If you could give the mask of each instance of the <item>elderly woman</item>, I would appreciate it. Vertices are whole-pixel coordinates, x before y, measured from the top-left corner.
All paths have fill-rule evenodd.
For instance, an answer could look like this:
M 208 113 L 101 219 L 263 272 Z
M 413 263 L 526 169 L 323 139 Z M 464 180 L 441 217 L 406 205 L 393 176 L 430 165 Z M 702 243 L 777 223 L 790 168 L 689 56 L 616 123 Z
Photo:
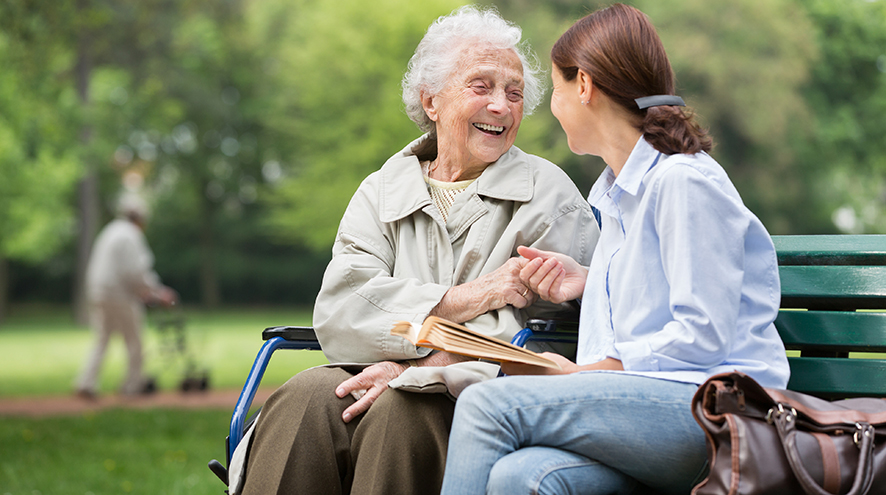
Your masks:
M 417 48 L 403 81 L 403 97 L 409 116 L 428 133 L 393 156 L 358 188 L 342 220 L 314 312 L 314 323 L 323 350 L 333 365 L 308 370 L 295 376 L 269 398 L 257 423 L 250 450 L 243 493 L 418 494 L 438 492 L 440 487 L 455 397 L 468 383 L 497 375 L 498 366 L 417 347 L 389 333 L 396 320 L 421 322 L 429 315 L 438 315 L 508 341 L 528 317 L 563 307 L 538 300 L 518 276 L 526 261 L 515 254 L 518 245 L 563 251 L 587 264 L 599 233 L 590 208 L 567 176 L 555 165 L 512 146 L 522 119 L 542 98 L 541 82 L 520 45 L 521 29 L 501 19 L 495 11 L 466 7 L 435 21 Z

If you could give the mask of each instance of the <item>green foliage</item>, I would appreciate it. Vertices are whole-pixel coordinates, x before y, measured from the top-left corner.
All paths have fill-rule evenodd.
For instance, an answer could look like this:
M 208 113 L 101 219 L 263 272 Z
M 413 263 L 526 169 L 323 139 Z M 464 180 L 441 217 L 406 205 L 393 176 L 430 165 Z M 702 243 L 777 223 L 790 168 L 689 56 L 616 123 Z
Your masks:
M 38 156 L 28 159 L 12 150 L 15 137 L 9 128 L 0 128 L 0 152 L 4 159 L 0 161 L 0 228 L 3 234 L 0 238 L 0 254 L 8 258 L 32 262 L 39 262 L 49 257 L 65 242 L 72 231 L 71 209 L 66 200 L 66 196 L 78 176 L 79 168 L 76 161 L 70 156 L 59 156 L 43 149 Z
M 886 73 L 886 3 L 857 1 L 839 2 L 820 0 L 802 0 L 803 4 L 814 23 L 813 33 L 822 54 L 821 58 L 812 68 L 812 78 L 804 88 L 803 96 L 814 112 L 812 140 L 797 142 L 799 161 L 814 172 L 815 182 L 811 192 L 828 212 L 833 212 L 835 222 L 842 231 L 853 233 L 886 233 L 886 216 L 883 212 L 886 201 Z
M 759 216 L 773 233 L 795 233 L 823 222 L 807 204 L 809 183 L 800 172 L 796 157 L 786 143 L 792 135 L 808 140 L 809 130 L 802 125 L 809 121 L 810 111 L 799 91 L 809 78 L 810 66 L 817 60 L 819 48 L 815 44 L 812 23 L 801 7 L 793 0 L 750 0 L 712 3 L 693 1 L 642 2 L 637 5 L 651 16 L 662 38 L 678 78 L 678 89 L 710 128 L 717 146 L 712 154 L 726 167 L 747 205 Z
M 75 119 L 76 109 L 63 87 L 54 84 L 55 68 L 53 62 L 40 69 L 28 58 L 15 39 L 0 32 L 0 66 L 5 67 L 0 73 L 0 258 L 17 259 L 33 263 L 45 260 L 62 246 L 72 233 L 72 210 L 67 200 L 80 172 L 73 135 L 65 125 Z
M 416 3 L 408 0 L 387 0 L 369 3 L 358 0 L 346 0 L 341 2 L 288 2 L 288 9 L 277 3 L 272 16 L 257 18 L 252 29 L 266 34 L 260 44 L 266 65 L 271 67 L 261 91 L 267 100 L 267 122 L 271 131 L 292 144 L 281 152 L 280 158 L 287 176 L 274 190 L 269 202 L 273 207 L 268 222 L 276 235 L 284 239 L 300 240 L 317 249 L 327 249 L 332 243 L 339 220 L 350 197 L 364 177 L 381 166 L 384 161 L 419 135 L 417 128 L 405 115 L 400 97 L 400 82 L 408 61 L 428 25 L 437 17 L 449 12 L 461 3 L 449 0 Z

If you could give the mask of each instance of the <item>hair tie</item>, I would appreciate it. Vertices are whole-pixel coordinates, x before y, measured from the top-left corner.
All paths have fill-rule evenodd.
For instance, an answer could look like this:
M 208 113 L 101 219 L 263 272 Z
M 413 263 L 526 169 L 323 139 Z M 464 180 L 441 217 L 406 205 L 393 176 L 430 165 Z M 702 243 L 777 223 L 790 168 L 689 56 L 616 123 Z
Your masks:
M 673 106 L 681 106 L 686 107 L 685 103 L 681 97 L 674 95 L 657 95 L 653 96 L 643 97 L 635 99 L 635 101 L 640 109 L 645 109 L 650 107 L 670 105 Z

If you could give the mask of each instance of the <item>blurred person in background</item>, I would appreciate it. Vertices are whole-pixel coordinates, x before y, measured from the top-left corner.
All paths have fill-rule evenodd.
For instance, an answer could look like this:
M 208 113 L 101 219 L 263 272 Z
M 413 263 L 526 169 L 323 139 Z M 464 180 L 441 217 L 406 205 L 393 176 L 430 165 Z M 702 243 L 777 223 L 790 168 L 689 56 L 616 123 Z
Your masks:
M 162 284 L 158 275 L 153 269 L 154 257 L 144 235 L 144 230 L 149 214 L 147 205 L 143 199 L 133 194 L 124 194 L 119 201 L 117 218 L 104 227 L 97 237 L 90 256 L 86 277 L 86 293 L 89 305 L 90 324 L 94 333 L 94 344 L 76 384 L 76 396 L 91 400 L 97 397 L 98 379 L 109 340 L 114 331 L 123 337 L 128 352 L 128 371 L 120 390 L 123 395 L 135 395 L 153 392 L 155 387 L 153 380 L 143 376 L 142 329 L 144 325 L 145 303 L 169 306 L 176 304 L 178 297 L 174 290 Z

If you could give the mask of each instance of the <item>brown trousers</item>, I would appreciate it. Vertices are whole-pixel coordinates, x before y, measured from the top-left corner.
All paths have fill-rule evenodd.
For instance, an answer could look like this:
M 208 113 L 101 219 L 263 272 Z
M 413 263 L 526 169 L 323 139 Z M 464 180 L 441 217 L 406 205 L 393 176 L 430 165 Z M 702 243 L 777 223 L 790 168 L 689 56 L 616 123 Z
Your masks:
M 342 411 L 355 402 L 350 395 L 341 400 L 334 395 L 335 387 L 357 372 L 341 368 L 324 367 L 308 370 L 295 376 L 269 397 L 258 420 L 248 460 L 243 494 L 374 495 L 428 495 L 440 493 L 449 435 L 455 403 L 448 396 L 388 390 L 381 395 L 367 412 L 346 424 L 341 419 Z

